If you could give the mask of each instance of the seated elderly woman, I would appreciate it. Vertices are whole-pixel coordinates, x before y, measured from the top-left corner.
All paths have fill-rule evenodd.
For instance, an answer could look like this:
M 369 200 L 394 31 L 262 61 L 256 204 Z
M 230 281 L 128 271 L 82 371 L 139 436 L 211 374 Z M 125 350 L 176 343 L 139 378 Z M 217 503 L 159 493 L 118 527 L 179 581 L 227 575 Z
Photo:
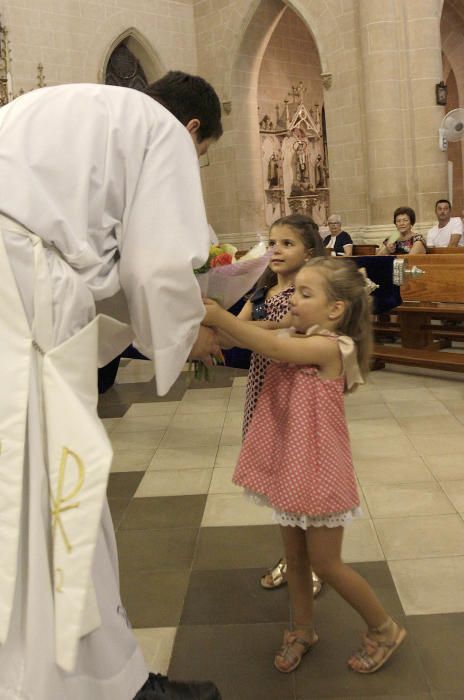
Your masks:
M 350 236 L 347 232 L 342 230 L 341 216 L 334 214 L 328 218 L 328 224 L 330 233 L 322 241 L 325 248 L 332 249 L 336 256 L 337 255 L 351 256 L 353 249 L 353 242 Z
M 418 254 L 426 253 L 426 241 L 422 235 L 414 233 L 413 229 L 416 219 L 415 211 L 409 207 L 400 207 L 395 210 L 393 220 L 398 232 L 383 241 L 376 253 L 378 255 L 411 254 L 409 253 Z

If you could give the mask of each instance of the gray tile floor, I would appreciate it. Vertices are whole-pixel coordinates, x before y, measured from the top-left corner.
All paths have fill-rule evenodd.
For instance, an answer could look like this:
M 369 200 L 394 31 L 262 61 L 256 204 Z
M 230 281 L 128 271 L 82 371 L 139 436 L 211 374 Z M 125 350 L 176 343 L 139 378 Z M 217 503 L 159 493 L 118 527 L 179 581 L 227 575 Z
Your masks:
M 279 536 L 266 509 L 249 504 L 230 480 L 240 445 L 240 429 L 246 378 L 243 371 L 218 368 L 211 384 L 193 384 L 185 372 L 167 397 L 156 398 L 149 362 L 125 361 L 116 385 L 100 399 L 100 410 L 116 453 L 108 493 L 118 540 L 123 598 L 150 668 L 181 678 L 216 680 L 225 700 L 298 700 L 374 698 L 378 700 L 455 700 L 464 698 L 464 665 L 461 661 L 464 623 L 464 377 L 445 373 L 435 374 L 390 369 L 372 374 L 369 383 L 346 401 L 354 459 L 365 517 L 352 525 L 345 534 L 344 557 L 369 580 L 390 611 L 405 623 L 409 633 L 403 649 L 378 675 L 360 676 L 348 671 L 344 661 L 357 646 L 363 623 L 326 585 L 316 603 L 320 641 L 295 674 L 286 677 L 273 669 L 272 660 L 289 616 L 286 590 L 264 591 L 257 584 L 262 571 L 281 555 Z

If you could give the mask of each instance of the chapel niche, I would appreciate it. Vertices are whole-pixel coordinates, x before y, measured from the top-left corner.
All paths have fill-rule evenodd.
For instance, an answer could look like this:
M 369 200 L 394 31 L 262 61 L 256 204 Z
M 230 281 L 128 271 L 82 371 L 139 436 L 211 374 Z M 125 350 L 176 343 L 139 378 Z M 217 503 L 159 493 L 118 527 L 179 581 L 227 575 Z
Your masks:
M 329 206 L 329 177 L 324 112 L 318 103 L 311 104 L 305 100 L 306 88 L 301 81 L 297 86 L 292 87 L 287 99 L 276 105 L 274 115 L 265 113 L 259 122 L 263 172 L 266 225 L 269 226 L 280 217 L 295 213 L 299 213 L 311 216 L 318 225 L 326 225 Z

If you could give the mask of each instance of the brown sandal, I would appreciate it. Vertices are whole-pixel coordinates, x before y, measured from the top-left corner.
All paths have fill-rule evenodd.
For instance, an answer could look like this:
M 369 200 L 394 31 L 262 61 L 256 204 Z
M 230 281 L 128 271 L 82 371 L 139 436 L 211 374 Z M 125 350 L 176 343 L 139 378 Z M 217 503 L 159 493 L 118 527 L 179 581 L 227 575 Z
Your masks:
M 318 640 L 317 634 L 313 633 L 313 641 L 310 642 L 298 636 L 297 633 L 286 631 L 284 635 L 284 642 L 282 646 L 277 652 L 274 659 L 274 665 L 277 670 L 282 673 L 290 673 L 297 669 L 301 662 L 304 655 L 309 652 L 311 648 L 315 645 Z M 279 666 L 277 660 L 280 657 L 290 665 L 285 668 Z M 296 645 L 299 645 L 300 649 L 296 648 Z
M 378 671 L 388 660 L 401 644 L 404 640 L 407 634 L 406 630 L 398 625 L 394 620 L 390 621 L 396 626 L 397 630 L 396 636 L 390 642 L 383 639 L 372 639 L 369 634 L 382 632 L 382 628 L 378 628 L 374 630 L 368 630 L 368 632 L 363 638 L 362 646 L 351 658 L 348 662 L 349 667 L 357 673 L 368 674 Z M 361 663 L 362 668 L 354 668 L 349 661 L 355 660 Z M 375 659 L 379 652 L 381 652 L 380 658 Z
M 268 570 L 260 579 L 260 584 L 264 589 L 273 590 L 281 587 L 287 583 L 286 572 L 287 574 L 287 567 L 285 559 L 281 558 L 274 567 Z M 320 593 L 322 586 L 322 582 L 317 575 L 313 571 L 312 575 L 313 587 L 313 597 L 316 597 Z

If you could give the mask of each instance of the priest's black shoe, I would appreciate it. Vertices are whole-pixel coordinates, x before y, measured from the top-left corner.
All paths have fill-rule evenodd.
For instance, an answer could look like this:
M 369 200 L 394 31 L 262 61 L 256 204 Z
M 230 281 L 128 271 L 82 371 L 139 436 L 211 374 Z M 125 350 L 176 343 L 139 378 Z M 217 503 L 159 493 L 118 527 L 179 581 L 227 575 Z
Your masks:
M 150 673 L 147 681 L 134 698 L 134 700 L 221 700 L 221 696 L 217 688 L 214 683 L 208 681 L 202 682 L 181 682 L 171 681 L 165 676 Z

